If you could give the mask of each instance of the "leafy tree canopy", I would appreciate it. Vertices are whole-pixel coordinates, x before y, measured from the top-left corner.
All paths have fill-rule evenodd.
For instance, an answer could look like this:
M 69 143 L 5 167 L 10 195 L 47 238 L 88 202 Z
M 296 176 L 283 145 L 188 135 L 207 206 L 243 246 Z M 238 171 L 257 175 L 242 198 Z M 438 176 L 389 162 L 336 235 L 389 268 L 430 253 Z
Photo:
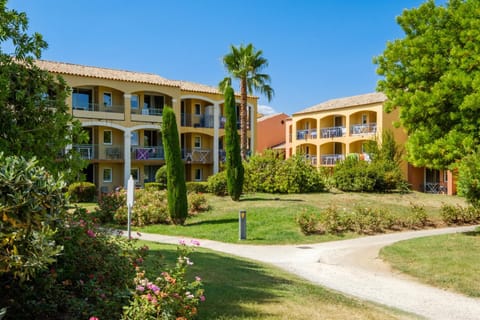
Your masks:
M 438 169 L 446 168 L 465 155 L 473 151 L 480 141 L 480 2 L 476 0 L 451 0 L 444 6 L 437 6 L 433 0 L 429 0 L 417 8 L 405 11 L 396 20 L 405 33 L 405 37 L 388 43 L 382 55 L 374 58 L 374 63 L 378 65 L 376 72 L 384 78 L 379 81 L 377 90 L 386 93 L 388 100 L 385 105 L 386 111 L 390 111 L 396 107 L 400 107 L 400 124 L 407 130 L 409 137 L 406 147 L 409 161 L 417 166 L 425 166 Z
M 69 89 L 65 82 L 59 77 L 55 77 L 34 65 L 34 58 L 40 58 L 41 51 L 48 46 L 40 34 L 36 33 L 32 35 L 27 34 L 28 22 L 26 15 L 6 8 L 6 0 L 0 0 L 0 141 L 0 151 L 7 155 L 21 155 L 27 158 L 37 157 L 38 163 L 54 174 L 62 172 L 67 180 L 76 179 L 79 171 L 85 164 L 73 149 L 65 153 L 65 149 L 75 141 L 81 143 L 85 137 L 81 134 L 81 127 L 79 121 L 74 121 L 66 104 L 66 99 L 69 93 Z M 14 51 L 10 54 L 5 51 L 9 46 Z

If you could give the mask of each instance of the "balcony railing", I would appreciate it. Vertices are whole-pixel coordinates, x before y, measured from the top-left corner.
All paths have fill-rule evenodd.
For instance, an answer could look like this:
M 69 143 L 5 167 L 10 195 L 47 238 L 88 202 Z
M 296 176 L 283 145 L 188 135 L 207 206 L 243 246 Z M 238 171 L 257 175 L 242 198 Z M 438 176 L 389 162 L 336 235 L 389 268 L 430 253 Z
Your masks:
M 164 151 L 163 146 L 141 146 L 137 147 L 132 147 L 131 158 L 131 159 L 140 160 L 165 160 Z
M 346 128 L 342 126 L 335 126 L 337 127 L 333 127 L 323 128 L 321 130 L 321 137 L 324 138 L 328 138 L 341 137 L 346 135 Z
M 211 149 L 199 149 L 193 148 L 195 149 L 182 149 L 182 159 L 187 163 L 212 163 L 213 161 L 213 150 Z
M 334 165 L 339 161 L 344 160 L 344 155 L 340 154 L 326 154 L 321 156 L 321 164 L 324 165 Z
M 317 130 L 315 129 L 307 129 L 303 130 L 297 130 L 297 140 L 308 139 L 316 139 L 317 137 Z
M 151 108 L 136 109 L 132 109 L 132 114 L 145 115 L 162 116 L 163 110 L 163 108 L 155 108 L 149 107 Z
M 375 134 L 377 129 L 377 124 L 375 123 L 370 123 L 366 124 L 355 124 L 350 127 L 350 134 L 352 135 L 371 134 Z
M 123 160 L 124 158 L 123 145 L 109 145 L 87 144 L 81 144 L 77 145 L 73 145 L 72 148 L 76 150 L 80 155 L 82 159 L 89 160 Z
M 73 110 L 93 111 L 94 112 L 105 112 L 120 113 L 124 113 L 124 109 L 125 109 L 123 105 L 115 105 L 109 106 L 96 103 L 89 103 L 88 105 L 82 104 L 74 104 L 73 106 Z
M 317 165 L 317 156 L 315 155 L 306 154 L 304 157 L 307 162 L 308 163 L 315 166 Z

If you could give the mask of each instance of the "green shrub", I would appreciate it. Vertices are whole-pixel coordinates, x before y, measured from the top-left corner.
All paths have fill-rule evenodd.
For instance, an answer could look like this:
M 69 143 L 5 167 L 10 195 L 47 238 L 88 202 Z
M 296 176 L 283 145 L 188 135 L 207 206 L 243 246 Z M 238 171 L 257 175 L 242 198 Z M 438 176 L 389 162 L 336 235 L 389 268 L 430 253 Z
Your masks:
M 463 224 L 480 223 L 480 210 L 476 207 L 473 206 L 463 207 L 459 205 L 456 206 L 445 204 L 441 206 L 440 214 L 442 219 L 445 223 L 449 225 Z
M 135 192 L 135 202 L 132 209 L 131 224 L 134 226 L 143 226 L 151 224 L 170 224 L 171 220 L 168 211 L 168 207 L 166 191 L 151 191 L 143 189 L 137 189 Z M 128 210 L 125 200 L 114 215 L 114 220 L 116 223 L 124 225 L 128 223 Z
M 160 184 L 160 189 L 163 190 L 167 188 L 167 167 L 164 165 L 158 169 L 155 175 L 155 181 Z
M 218 173 L 209 177 L 207 181 L 208 187 L 209 192 L 214 194 L 218 196 L 224 196 L 228 194 L 227 187 L 227 176 L 226 171 L 222 171 Z
M 302 232 L 306 235 L 314 234 L 317 233 L 321 233 L 321 230 L 319 228 L 319 224 L 320 220 L 316 213 L 304 208 L 296 217 L 296 221 L 300 228 Z
M 209 192 L 209 189 L 208 182 L 204 182 L 193 181 L 189 182 L 186 182 L 187 192 L 205 193 Z
M 126 204 L 126 192 L 123 188 L 118 191 L 112 192 L 103 195 L 98 202 L 99 207 L 95 213 L 96 217 L 100 219 L 101 222 L 105 223 L 112 222 L 115 214 L 119 208 Z
M 351 230 L 352 223 L 350 214 L 344 210 L 340 212 L 335 206 L 331 206 L 321 212 L 320 221 L 323 228 L 327 233 L 336 234 L 346 232 Z
M 351 218 L 352 224 L 351 229 L 355 232 L 361 234 L 373 234 L 385 231 L 384 230 L 383 211 L 370 208 L 358 207 L 357 205 Z
M 200 193 L 192 192 L 187 195 L 187 196 L 189 207 L 189 215 L 195 215 L 195 214 L 209 210 L 209 206 L 206 198 L 204 194 Z
M 249 161 L 245 164 L 245 189 L 252 192 L 283 193 L 301 193 L 320 192 L 325 191 L 325 180 L 324 171 L 320 171 L 306 162 L 304 158 L 300 155 L 296 155 L 285 160 L 273 151 L 267 151 L 262 155 L 257 155 L 250 157 Z
M 147 191 L 163 190 L 165 189 L 161 183 L 155 182 L 148 182 L 147 184 L 146 182 L 144 186 Z
M 72 202 L 93 202 L 95 197 L 96 191 L 96 185 L 90 182 L 76 182 L 69 185 L 68 189 L 68 193 Z
M 402 222 L 403 226 L 407 228 L 412 229 L 422 228 L 428 224 L 428 216 L 424 207 L 420 205 L 414 204 L 412 203 L 410 208 L 410 212 L 402 219 Z

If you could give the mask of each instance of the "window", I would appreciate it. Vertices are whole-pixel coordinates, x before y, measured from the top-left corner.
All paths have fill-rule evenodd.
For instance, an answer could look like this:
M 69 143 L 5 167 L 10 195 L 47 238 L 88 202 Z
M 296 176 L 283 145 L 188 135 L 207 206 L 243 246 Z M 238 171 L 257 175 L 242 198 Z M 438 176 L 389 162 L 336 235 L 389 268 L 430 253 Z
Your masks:
M 194 107 L 195 109 L 195 115 L 201 115 L 201 105 L 197 103 L 196 103 Z
M 103 135 L 103 140 L 104 144 L 106 144 L 111 145 L 113 140 L 112 131 L 110 130 L 104 130 Z
M 77 88 L 73 88 L 72 97 L 73 109 L 80 109 L 89 110 L 90 108 L 93 104 L 93 91 L 90 89 Z
M 103 95 L 103 102 L 104 106 L 111 107 L 112 105 L 112 94 L 108 92 L 104 92 Z
M 443 182 L 446 182 L 444 183 L 448 182 L 448 170 L 444 170 L 443 173 Z
M 137 95 L 131 95 L 131 109 L 138 109 L 139 105 L 139 96 Z
M 202 141 L 201 136 L 195 136 L 194 141 L 194 148 L 199 149 L 202 147 Z
M 139 174 L 139 169 L 137 168 L 132 168 L 130 174 L 131 172 L 131 175 L 134 181 L 138 182 L 140 177 Z
M 104 168 L 103 171 L 103 182 L 112 182 L 112 168 Z
M 138 146 L 139 144 L 139 138 L 138 131 L 133 131 L 131 134 L 131 145 L 134 146 Z
M 195 168 L 195 181 L 202 181 L 202 170 L 201 168 L 197 168 L 196 170 Z

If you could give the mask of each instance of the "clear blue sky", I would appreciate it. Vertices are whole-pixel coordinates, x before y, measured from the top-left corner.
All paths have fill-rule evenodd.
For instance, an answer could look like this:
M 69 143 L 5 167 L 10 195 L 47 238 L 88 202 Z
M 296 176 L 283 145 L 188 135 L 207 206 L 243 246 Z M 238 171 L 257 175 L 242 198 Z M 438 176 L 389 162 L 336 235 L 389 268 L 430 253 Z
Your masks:
M 170 79 L 191 81 L 214 86 L 227 75 L 220 58 L 229 51 L 230 45 L 253 43 L 257 49 L 261 49 L 269 64 L 265 72 L 271 76 L 275 95 L 270 103 L 260 95 L 259 104 L 272 107 L 276 112 L 293 113 L 330 99 L 374 92 L 378 78 L 371 58 L 382 53 L 387 42 L 404 36 L 395 19 L 406 8 L 417 7 L 425 1 L 419 0 L 247 0 L 234 1 L 206 0 L 83 0 L 10 0 L 7 5 L 11 9 L 26 12 L 29 19 L 29 31 L 42 33 L 49 46 L 41 58 L 49 60 L 134 71 L 154 73 Z

